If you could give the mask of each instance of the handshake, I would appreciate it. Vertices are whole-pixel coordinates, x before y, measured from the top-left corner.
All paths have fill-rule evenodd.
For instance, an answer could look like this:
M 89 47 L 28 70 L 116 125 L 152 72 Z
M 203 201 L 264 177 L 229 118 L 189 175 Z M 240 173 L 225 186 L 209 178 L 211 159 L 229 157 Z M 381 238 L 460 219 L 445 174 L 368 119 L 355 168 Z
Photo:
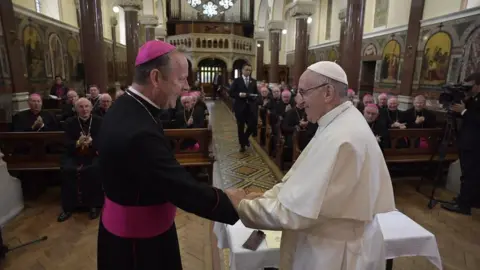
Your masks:
M 252 192 L 248 194 L 243 189 L 231 188 L 226 190 L 225 191 L 225 192 L 235 208 L 239 208 L 238 207 L 240 203 L 243 199 L 249 200 L 252 200 L 263 196 L 263 193 L 253 192 Z

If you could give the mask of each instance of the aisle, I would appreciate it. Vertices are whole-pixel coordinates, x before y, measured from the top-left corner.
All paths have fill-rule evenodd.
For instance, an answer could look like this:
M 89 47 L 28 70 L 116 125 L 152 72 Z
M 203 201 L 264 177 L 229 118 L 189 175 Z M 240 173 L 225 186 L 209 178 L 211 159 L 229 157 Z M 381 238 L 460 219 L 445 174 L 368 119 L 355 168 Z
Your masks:
M 214 152 L 218 163 L 216 167 L 220 169 L 221 180 L 220 187 L 224 188 L 235 187 L 244 188 L 247 192 L 254 191 L 264 191 L 270 189 L 277 181 L 271 169 L 252 145 L 245 153 L 240 153 L 237 135 L 237 128 L 233 115 L 226 105 L 220 101 L 208 101 L 207 104 L 211 113 L 210 122 L 212 126 L 213 132 Z

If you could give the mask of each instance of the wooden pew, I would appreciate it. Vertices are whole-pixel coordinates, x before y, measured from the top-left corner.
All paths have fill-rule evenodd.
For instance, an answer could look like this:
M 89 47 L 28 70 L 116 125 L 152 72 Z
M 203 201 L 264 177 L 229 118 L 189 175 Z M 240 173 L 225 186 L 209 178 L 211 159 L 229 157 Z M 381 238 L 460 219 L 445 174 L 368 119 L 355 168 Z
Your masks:
M 205 128 L 200 128 L 198 129 L 165 129 L 165 136 L 172 140 L 176 159 L 183 167 L 202 167 L 207 169 L 209 178 L 208 183 L 212 185 L 213 183 L 213 169 L 214 157 L 211 150 L 212 134 L 212 130 Z M 201 147 L 198 151 L 188 150 L 182 150 L 181 148 L 182 142 L 186 139 L 195 139 Z
M 307 134 L 306 130 L 295 130 L 293 136 L 293 143 L 292 164 L 294 164 L 298 158 L 302 151 L 300 145 L 302 145 L 302 141 L 303 142 L 307 140 Z
M 65 137 L 64 132 L 0 132 L 0 148 L 4 156 L 4 161 L 7 162 L 9 171 L 46 171 L 59 170 L 65 143 Z M 187 167 L 203 167 L 207 169 L 209 176 L 209 183 L 212 184 L 214 158 L 210 150 L 212 138 L 212 130 L 205 128 L 198 129 L 165 129 L 165 135 L 172 140 L 176 158 L 181 165 Z M 194 139 L 199 143 L 200 147 L 199 151 L 181 150 L 181 144 L 186 139 Z
M 268 155 L 270 156 L 272 152 L 271 144 L 273 133 L 272 127 L 270 121 L 270 113 L 268 110 L 266 114 L 265 139 L 265 148 Z
M 4 160 L 8 165 L 8 171 L 30 171 L 37 170 L 41 171 L 58 170 L 60 169 L 60 162 L 64 148 L 65 137 L 64 132 L 0 132 L 0 148 L 4 156 Z
M 275 163 L 280 169 L 282 172 L 285 168 L 285 161 L 283 157 L 283 155 L 285 144 L 285 137 L 282 131 L 281 126 L 281 122 L 283 122 L 279 120 L 280 123 L 275 127 L 277 130 L 278 137 L 275 145 L 276 149 Z
M 257 114 L 258 114 L 257 132 L 257 136 L 256 139 L 259 145 L 264 146 L 265 142 L 266 126 L 266 122 L 264 126 L 264 124 L 261 118 L 261 111 L 263 110 L 262 108 L 258 108 Z
M 434 128 L 432 129 L 390 129 L 389 132 L 391 147 L 384 149 L 384 154 L 387 164 L 411 163 L 426 162 L 430 161 L 432 157 L 434 161 L 438 161 L 439 159 L 438 155 L 434 156 L 432 155 L 437 154 L 437 150 L 444 134 L 443 130 L 439 128 Z M 454 139 L 448 143 L 448 144 L 444 161 L 448 162 L 452 162 L 458 159 L 458 151 Z M 418 138 L 425 138 L 428 142 L 428 148 L 420 148 L 414 143 L 420 139 Z M 398 148 L 399 143 L 405 142 L 405 138 L 408 138 L 409 142 L 408 148 Z

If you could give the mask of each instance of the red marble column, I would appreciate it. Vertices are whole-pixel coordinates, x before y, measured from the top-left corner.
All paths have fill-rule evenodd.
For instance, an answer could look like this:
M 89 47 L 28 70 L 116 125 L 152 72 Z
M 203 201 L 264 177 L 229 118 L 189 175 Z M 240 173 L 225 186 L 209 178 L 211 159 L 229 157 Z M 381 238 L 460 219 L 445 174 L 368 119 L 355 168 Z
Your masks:
M 294 85 L 297 86 L 299 81 L 300 77 L 305 70 L 307 66 L 307 45 L 308 47 L 307 30 L 308 28 L 307 23 L 308 15 L 303 15 L 301 16 L 296 16 L 296 24 L 295 47 L 295 64 L 293 68 L 293 77 Z
M 361 55 L 364 21 L 364 13 L 366 0 L 348 0 L 346 15 L 345 33 L 340 47 L 342 48 L 341 56 L 342 54 L 345 58 L 348 54 L 348 61 L 344 58 L 343 67 L 347 75 L 349 83 L 349 87 L 357 91 L 359 90 L 359 78 Z
M 111 19 L 111 23 L 112 43 L 112 66 L 113 78 L 116 83 L 118 80 L 118 75 L 116 63 L 117 47 L 116 27 L 118 23 L 116 16 L 112 16 Z
M 339 51 L 340 51 L 339 55 L 339 59 L 338 63 L 343 67 L 345 66 L 345 63 L 343 62 L 345 59 L 349 59 L 347 57 L 343 57 L 344 52 L 344 48 L 343 48 L 345 43 L 344 40 L 346 33 L 346 9 L 345 9 L 341 11 L 338 18 L 339 18 L 340 22 L 340 36 L 339 47 L 340 45 Z
M 404 56 L 404 61 L 402 67 L 401 76 L 400 95 L 407 96 L 412 96 L 412 85 L 414 78 L 417 50 L 420 32 L 421 28 L 420 23 L 421 18 L 422 20 L 425 3 L 425 0 L 415 0 L 417 1 L 412 1 L 410 11 L 408 29 L 407 33 L 406 44 L 407 44 Z
M 3 35 L 6 52 L 6 55 L 8 63 L 11 83 L 11 90 L 13 93 L 28 92 L 28 84 L 26 76 L 24 62 L 20 60 L 23 56 L 20 49 L 21 47 L 21 41 L 18 37 L 17 30 L 17 25 L 15 19 L 12 0 L 0 0 L 0 25 Z M 10 92 L 8 88 L 3 88 L 1 92 Z M 11 99 L 8 102 L 10 103 Z
M 270 50 L 271 54 L 270 59 L 269 80 L 269 83 L 279 83 L 279 59 L 280 45 L 281 39 L 280 35 L 282 30 L 280 29 L 274 29 L 270 30 Z
M 145 30 L 145 41 L 155 40 L 155 29 L 158 24 L 158 17 L 153 15 L 142 15 L 139 20 L 142 25 L 144 26 Z
M 140 9 L 141 3 L 138 1 L 122 1 L 129 4 L 121 5 L 124 9 L 125 16 L 126 38 L 126 44 L 127 66 L 127 78 L 126 80 L 127 84 L 132 84 L 135 71 L 135 60 L 138 52 L 139 46 L 139 39 L 138 30 L 139 32 L 138 12 Z
M 80 0 L 81 30 L 82 36 L 81 40 L 83 52 L 83 59 L 85 71 L 86 83 L 88 85 L 94 84 L 98 86 L 102 92 L 106 92 L 108 83 L 106 59 L 104 50 L 105 46 L 103 31 L 101 0 Z

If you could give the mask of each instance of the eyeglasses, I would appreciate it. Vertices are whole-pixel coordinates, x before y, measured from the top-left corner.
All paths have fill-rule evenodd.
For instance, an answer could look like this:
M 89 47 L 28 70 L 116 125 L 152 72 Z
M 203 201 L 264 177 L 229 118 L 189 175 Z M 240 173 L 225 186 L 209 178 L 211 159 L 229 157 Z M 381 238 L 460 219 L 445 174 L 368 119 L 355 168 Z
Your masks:
M 309 92 L 315 89 L 323 87 L 329 84 L 330 83 L 323 83 L 319 85 L 314 87 L 309 88 L 305 90 L 300 88 L 298 89 L 298 93 L 303 99 L 304 97 L 304 95 Z

